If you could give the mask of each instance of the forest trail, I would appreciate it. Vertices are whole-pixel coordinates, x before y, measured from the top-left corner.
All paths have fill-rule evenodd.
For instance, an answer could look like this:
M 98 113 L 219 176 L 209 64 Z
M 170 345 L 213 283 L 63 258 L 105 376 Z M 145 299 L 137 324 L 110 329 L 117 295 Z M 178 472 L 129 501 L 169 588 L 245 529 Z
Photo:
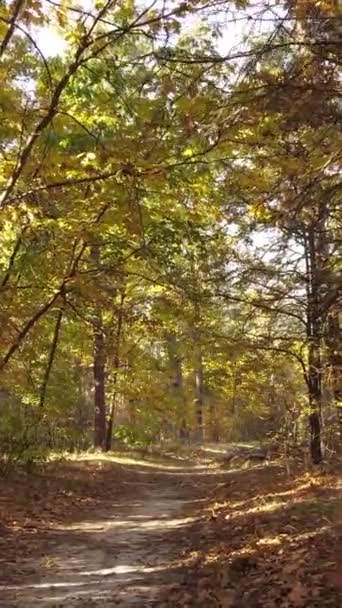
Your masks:
M 120 480 L 125 491 L 117 493 L 113 478 L 112 501 L 109 493 L 103 506 L 90 511 L 80 521 L 58 524 L 46 530 L 38 545 L 33 538 L 33 547 L 28 556 L 15 558 L 18 583 L 1 586 L 0 608 L 33 608 L 37 606 L 75 608 L 73 607 L 118 606 L 128 608 L 160 605 L 160 593 L 172 584 L 172 571 L 185 544 L 181 539 L 182 530 L 193 518 L 189 515 L 201 500 L 199 496 L 203 482 L 196 484 L 196 480 L 205 475 L 206 482 L 216 483 L 217 471 L 209 471 L 202 466 L 194 464 L 186 466 L 154 465 L 147 463 L 138 465 L 132 461 L 126 466 L 133 469 L 133 478 Z M 206 483 L 206 493 L 211 488 Z
M 110 608 L 178 607 L 183 608 L 276 608 L 337 608 L 342 605 L 341 514 L 341 481 L 337 473 L 288 473 L 282 465 L 269 463 L 237 468 L 222 468 L 218 463 L 201 460 L 185 461 L 170 460 L 150 462 L 123 458 L 101 459 L 93 456 L 82 461 L 55 463 L 51 469 L 37 476 L 26 490 L 22 479 L 12 481 L 0 496 L 1 535 L 0 540 L 0 608 Z

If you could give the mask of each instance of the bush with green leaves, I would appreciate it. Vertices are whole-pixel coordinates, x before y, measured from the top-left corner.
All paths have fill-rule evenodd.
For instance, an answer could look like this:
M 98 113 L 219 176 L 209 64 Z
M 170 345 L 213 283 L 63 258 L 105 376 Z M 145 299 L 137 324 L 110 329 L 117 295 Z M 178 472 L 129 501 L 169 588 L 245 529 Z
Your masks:
M 36 405 L 25 403 L 2 390 L 0 397 L 1 402 L 0 423 L 0 472 L 5 473 L 12 467 L 17 464 L 28 466 L 34 463 L 45 461 L 50 448 L 50 444 L 47 420 L 38 409 Z

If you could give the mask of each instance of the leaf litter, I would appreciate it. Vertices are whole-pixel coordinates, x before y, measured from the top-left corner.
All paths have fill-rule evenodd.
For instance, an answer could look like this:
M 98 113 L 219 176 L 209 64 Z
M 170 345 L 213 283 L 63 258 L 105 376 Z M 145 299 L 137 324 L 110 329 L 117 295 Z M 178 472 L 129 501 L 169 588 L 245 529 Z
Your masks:
M 162 463 L 141 463 L 121 464 L 112 459 L 103 462 L 95 460 L 54 463 L 28 482 L 21 475 L 2 482 L 0 498 L 0 606 L 4 608 L 30 608 L 34 606 L 84 607 L 135 606 L 235 608 L 339 608 L 342 604 L 342 511 L 340 471 L 335 470 L 306 473 L 299 469 L 290 476 L 281 464 L 259 465 L 248 468 L 225 470 L 198 462 L 166 466 Z

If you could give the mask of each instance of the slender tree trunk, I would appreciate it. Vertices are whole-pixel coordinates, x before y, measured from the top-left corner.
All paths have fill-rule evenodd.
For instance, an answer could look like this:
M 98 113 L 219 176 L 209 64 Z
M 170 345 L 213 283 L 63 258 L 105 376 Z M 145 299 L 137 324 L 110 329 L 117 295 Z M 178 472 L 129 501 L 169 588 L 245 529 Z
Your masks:
M 106 347 L 105 332 L 103 324 L 102 313 L 100 305 L 96 303 L 94 315 L 93 346 L 93 362 L 94 384 L 94 447 L 100 449 L 105 449 L 106 435 L 106 413 L 105 390 L 106 360 Z M 100 253 L 98 244 L 91 247 L 91 258 L 95 265 L 99 264 Z
M 52 341 L 49 356 L 48 361 L 43 380 L 40 391 L 40 396 L 39 405 L 42 409 L 45 403 L 46 393 L 51 371 L 53 364 L 57 348 L 59 337 L 60 330 L 64 311 L 61 307 L 58 312 L 55 327 Z
M 75 375 L 78 386 L 78 397 L 76 407 L 75 427 L 76 427 L 79 438 L 77 445 L 78 449 L 85 449 L 88 444 L 88 438 L 89 428 L 92 427 L 93 399 L 92 391 L 93 387 L 93 377 L 92 370 L 89 366 L 84 364 L 81 359 L 77 359 L 75 363 Z
M 115 373 L 113 378 L 114 392 L 112 396 L 110 411 L 109 417 L 107 423 L 106 435 L 105 446 L 105 451 L 107 452 L 111 450 L 112 446 L 112 440 L 114 420 L 115 411 L 116 403 L 116 393 L 115 391 L 117 379 L 117 374 Z
M 203 376 L 202 357 L 200 356 L 197 362 L 195 372 L 195 411 L 196 429 L 195 436 L 196 440 L 200 442 L 203 441 L 203 405 L 204 401 L 203 388 L 204 387 L 203 380 Z
M 203 442 L 203 416 L 204 394 L 204 385 L 203 362 L 202 348 L 200 338 L 200 334 L 197 327 L 194 332 L 194 368 L 195 390 L 195 441 L 199 442 Z
M 35 314 L 29 319 L 20 331 L 15 340 L 6 353 L 0 362 L 0 373 L 5 367 L 9 361 L 21 346 L 27 335 L 40 319 L 42 317 L 49 311 L 60 297 L 65 298 L 66 291 L 66 287 L 68 280 L 75 276 L 79 263 L 88 244 L 84 242 L 81 245 L 80 251 L 75 256 L 75 246 L 73 246 L 71 258 L 66 276 L 64 278 L 59 288 L 51 298 L 37 310 Z
M 171 372 L 171 387 L 179 391 L 182 387 L 182 372 L 181 359 L 178 353 L 178 349 L 177 340 L 175 334 L 169 333 L 166 338 L 168 351 L 169 361 Z
M 3 276 L 1 281 L 0 288 L 2 289 L 6 286 L 10 279 L 12 270 L 13 270 L 15 263 L 16 258 L 20 250 L 22 244 L 23 236 L 25 233 L 28 227 L 24 227 L 15 244 L 13 251 L 9 260 L 8 266 Z
M 120 365 L 120 351 L 121 339 L 123 323 L 123 309 L 126 292 L 122 291 L 121 296 L 119 309 L 118 313 L 116 333 L 115 340 L 115 351 L 113 365 L 114 370 L 113 373 L 113 392 L 111 405 L 109 417 L 107 424 L 105 447 L 105 451 L 110 451 L 112 446 L 112 438 L 116 403 L 117 391 L 117 386 L 118 372 Z
M 16 29 L 16 21 L 19 16 L 20 11 L 23 9 L 26 3 L 26 0 L 16 0 L 13 4 L 13 10 L 12 14 L 8 20 L 8 28 L 1 43 L 0 48 L 0 59 L 6 50 Z
M 3 358 L 0 362 L 0 371 L 2 371 L 12 357 L 17 351 L 20 347 L 30 330 L 34 327 L 41 317 L 45 315 L 55 303 L 60 296 L 61 292 L 59 291 L 53 295 L 48 302 L 41 306 L 36 312 L 26 323 L 17 336 L 14 343 L 12 344 Z
M 93 367 L 94 377 L 94 404 L 95 408 L 94 425 L 94 447 L 97 448 L 104 449 L 106 436 L 106 416 L 105 393 L 105 339 L 101 316 L 98 312 L 94 328 L 94 363 Z
M 312 463 L 319 464 L 322 460 L 321 430 L 322 388 L 322 315 L 320 295 L 319 273 L 315 234 L 314 228 L 310 227 L 307 232 L 305 239 L 305 251 L 307 283 L 307 327 L 308 349 L 308 383 L 310 412 L 309 416 L 310 434 L 310 448 Z
M 169 363 L 171 372 L 170 387 L 171 392 L 175 398 L 177 405 L 180 405 L 181 409 L 180 417 L 180 423 L 178 427 L 178 439 L 185 440 L 189 438 L 189 433 L 186 420 L 185 403 L 183 387 L 182 361 L 178 351 L 177 339 L 174 333 L 170 333 L 166 336 L 168 349 Z
M 220 432 L 217 413 L 215 405 L 211 396 L 209 396 L 209 417 L 210 421 L 209 425 L 210 429 L 210 440 L 216 443 L 219 442 L 220 438 Z
M 311 341 L 309 344 L 309 361 L 308 370 L 309 392 L 310 416 L 309 414 L 310 432 L 310 447 L 312 462 L 315 464 L 319 464 L 322 460 L 321 437 L 321 416 L 322 396 L 321 365 L 320 354 L 318 349 L 318 345 Z

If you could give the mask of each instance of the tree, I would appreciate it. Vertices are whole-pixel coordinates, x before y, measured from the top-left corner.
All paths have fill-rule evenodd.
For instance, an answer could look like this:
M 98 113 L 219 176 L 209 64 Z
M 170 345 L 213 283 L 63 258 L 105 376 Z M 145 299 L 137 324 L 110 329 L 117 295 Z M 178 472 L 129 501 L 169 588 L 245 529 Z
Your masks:
M 76 3 L 15 3 L 1 7 L 0 67 L 4 84 L 0 99 L 5 119 L 0 127 L 1 161 L 0 354 L 1 385 L 30 405 L 32 418 L 51 445 L 86 446 L 93 434 L 97 448 L 109 450 L 117 432 L 128 441 L 147 442 L 190 435 L 198 440 L 263 436 L 273 428 L 296 426 L 305 410 L 310 414 L 312 459 L 321 461 L 320 425 L 328 384 L 338 406 L 340 399 L 339 315 L 340 301 L 338 234 L 341 224 L 338 206 L 339 118 L 336 29 L 332 4 L 284 3 L 274 13 L 267 4 L 263 9 L 267 20 L 273 15 L 269 29 L 236 52 L 220 55 L 217 45 L 220 19 L 226 9 L 226 3 L 176 3 L 174 7 L 144 7 L 130 2 L 116 3 L 107 0 L 86 11 Z M 57 27 L 66 45 L 55 57 L 44 57 L 39 47 L 39 29 Z M 247 22 L 257 20 L 247 4 L 237 4 Z M 187 26 L 190 17 L 201 24 L 196 35 Z M 307 386 L 308 405 L 303 398 L 303 381 Z M 316 27 L 321 16 L 325 27 Z

